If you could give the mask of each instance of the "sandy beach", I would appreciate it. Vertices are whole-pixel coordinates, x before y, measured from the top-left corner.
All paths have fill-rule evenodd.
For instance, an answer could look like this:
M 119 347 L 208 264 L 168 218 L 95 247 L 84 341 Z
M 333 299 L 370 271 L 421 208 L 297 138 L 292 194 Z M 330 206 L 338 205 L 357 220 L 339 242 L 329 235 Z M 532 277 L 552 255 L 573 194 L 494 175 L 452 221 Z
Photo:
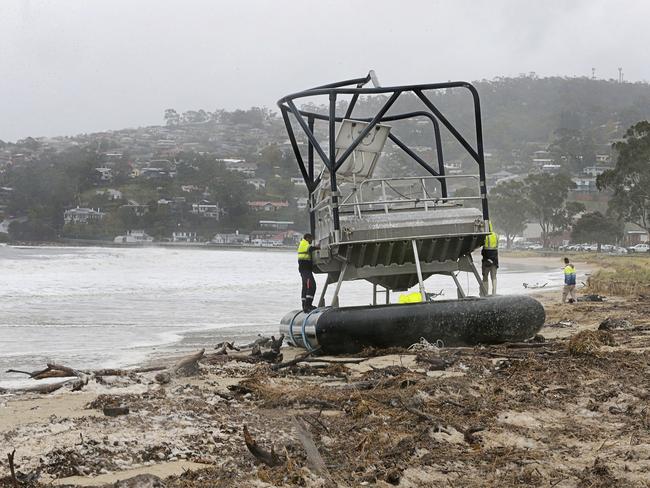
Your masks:
M 535 341 L 471 348 L 427 348 L 366 351 L 354 357 L 317 357 L 286 367 L 252 357 L 249 350 L 219 352 L 209 343 L 196 368 L 177 368 L 180 358 L 160 358 L 158 370 L 117 375 L 94 375 L 75 392 L 73 382 L 49 394 L 28 393 L 0 395 L 0 435 L 3 441 L 0 486 L 14 486 L 6 455 L 14 451 L 17 486 L 160 486 L 175 487 L 326 486 L 477 487 L 481 486 L 644 487 L 650 478 L 650 300 L 647 295 L 611 296 L 601 302 L 560 303 L 558 290 L 536 294 L 546 309 L 546 324 Z M 128 414 L 106 416 L 104 407 L 128 407 Z M 303 351 L 282 347 L 282 361 L 289 361 Z M 597 331 L 605 319 L 610 319 L 611 330 Z M 536 257 L 554 267 L 559 259 Z

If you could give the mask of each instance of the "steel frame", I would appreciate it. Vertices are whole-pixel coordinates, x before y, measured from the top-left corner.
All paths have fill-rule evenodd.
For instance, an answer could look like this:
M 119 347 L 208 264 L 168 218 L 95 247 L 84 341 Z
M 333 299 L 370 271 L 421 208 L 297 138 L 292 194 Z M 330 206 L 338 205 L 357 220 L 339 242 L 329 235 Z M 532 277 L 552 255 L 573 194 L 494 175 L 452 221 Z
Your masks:
M 311 199 L 313 193 L 320 183 L 320 177 L 316 176 L 314 170 L 314 152 L 319 156 L 328 170 L 330 180 L 331 200 L 334 230 L 336 234 L 340 234 L 339 205 L 339 196 L 337 180 L 337 171 L 369 132 L 379 123 L 401 120 L 419 117 L 425 117 L 431 121 L 436 148 L 437 170 L 420 157 L 393 133 L 389 135 L 390 140 L 433 176 L 439 178 L 443 200 L 448 197 L 444 167 L 444 161 L 440 131 L 440 123 L 446 128 L 469 154 L 479 167 L 479 187 L 483 219 L 487 227 L 489 223 L 482 126 L 479 95 L 476 89 L 469 83 L 460 81 L 452 82 L 384 87 L 365 87 L 371 80 L 370 72 L 366 77 L 346 80 L 325 85 L 288 95 L 280 99 L 278 103 L 297 162 Z M 469 91 L 473 100 L 476 143 L 476 147 L 472 146 L 427 96 L 424 91 L 445 90 L 450 88 L 463 88 Z M 337 160 L 335 142 L 335 124 L 345 119 L 351 119 L 369 123 L 343 154 Z M 353 111 L 360 95 L 389 95 L 388 99 L 373 118 L 353 117 Z M 386 115 L 389 110 L 403 93 L 414 93 L 429 111 L 424 110 L 393 115 Z M 328 115 L 301 110 L 296 107 L 296 102 L 304 98 L 327 95 L 329 100 Z M 316 120 L 327 121 L 329 138 L 327 152 L 316 139 L 314 132 L 314 124 Z M 297 142 L 290 114 L 295 118 L 308 140 L 307 159 L 306 165 Z M 353 95 L 344 117 L 336 116 L 336 103 L 338 95 Z M 314 210 L 310 208 L 310 221 L 311 233 L 315 232 L 315 217 Z

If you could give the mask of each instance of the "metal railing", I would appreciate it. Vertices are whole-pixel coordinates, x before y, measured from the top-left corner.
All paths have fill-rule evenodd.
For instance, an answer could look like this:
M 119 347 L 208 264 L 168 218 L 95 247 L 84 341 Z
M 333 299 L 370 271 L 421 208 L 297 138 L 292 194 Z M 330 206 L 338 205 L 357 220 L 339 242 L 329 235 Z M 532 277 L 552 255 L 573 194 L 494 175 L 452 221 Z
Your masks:
M 344 210 L 351 209 L 356 219 L 362 219 L 364 215 L 382 213 L 387 215 L 391 213 L 405 210 L 426 212 L 437 209 L 462 206 L 461 203 L 467 201 L 482 201 L 482 196 L 468 196 L 452 197 L 431 195 L 426 186 L 427 182 L 439 183 L 441 179 L 468 179 L 480 181 L 480 175 L 466 175 L 427 176 L 372 178 L 361 181 L 358 185 L 354 183 L 349 193 L 343 197 L 339 203 L 335 203 L 329 194 L 316 201 L 316 192 L 312 194 L 311 211 L 315 215 L 319 238 L 333 231 L 334 212 L 335 208 L 339 209 L 343 215 L 350 214 Z M 392 183 L 413 182 L 419 188 L 418 192 L 421 196 L 406 195 L 393 187 Z M 380 193 L 377 197 L 368 195 L 377 191 Z M 334 235 L 334 241 L 339 242 L 338 236 Z

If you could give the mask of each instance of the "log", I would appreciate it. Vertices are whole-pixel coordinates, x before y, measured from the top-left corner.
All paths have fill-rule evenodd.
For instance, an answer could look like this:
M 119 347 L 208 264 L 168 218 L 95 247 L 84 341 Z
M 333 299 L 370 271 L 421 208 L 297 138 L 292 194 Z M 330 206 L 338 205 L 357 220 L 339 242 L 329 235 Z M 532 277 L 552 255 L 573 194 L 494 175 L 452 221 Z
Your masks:
M 9 467 L 10 469 L 12 483 L 15 488 L 19 487 L 19 483 L 16 477 L 14 461 L 15 451 L 16 453 L 15 448 L 12 452 L 7 454 Z
M 243 349 L 250 349 L 256 346 L 263 347 L 265 347 L 269 345 L 271 341 L 271 339 L 267 337 L 262 336 L 258 333 L 258 337 L 254 342 L 246 344 L 240 347 Z
M 481 431 L 485 430 L 485 427 L 481 426 L 473 426 L 475 427 L 471 427 L 464 431 L 464 441 L 471 445 L 477 444 L 481 441 L 474 434 Z
M 450 435 L 449 429 L 447 429 L 438 422 L 439 421 L 429 414 L 406 404 L 400 400 L 401 405 L 409 412 L 415 415 L 421 419 L 429 422 L 433 424 L 436 432 L 442 432 Z
M 198 366 L 198 361 L 203 358 L 206 349 L 202 349 L 196 353 L 186 357 L 182 358 L 173 366 L 172 371 L 173 374 L 181 376 L 192 376 L 198 374 L 199 369 Z
M 274 451 L 273 446 L 270 452 L 260 447 L 252 437 L 249 432 L 246 425 L 244 425 L 243 430 L 245 443 L 248 449 L 257 460 L 271 467 L 277 466 L 281 464 L 281 459 Z
M 291 360 L 271 366 L 272 371 L 276 371 L 288 367 L 293 366 L 297 364 L 320 350 L 318 347 L 317 349 L 310 351 L 304 353 Z

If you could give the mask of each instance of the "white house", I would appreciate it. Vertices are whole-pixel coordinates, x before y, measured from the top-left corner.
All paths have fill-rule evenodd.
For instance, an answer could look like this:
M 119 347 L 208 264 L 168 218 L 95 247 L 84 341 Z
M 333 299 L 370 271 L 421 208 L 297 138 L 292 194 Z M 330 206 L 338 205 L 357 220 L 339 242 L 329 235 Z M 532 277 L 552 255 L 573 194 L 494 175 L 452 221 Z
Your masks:
M 583 168 L 583 172 L 585 174 L 594 177 L 596 177 L 600 175 L 606 171 L 609 170 L 614 169 L 610 166 L 591 166 Z
M 101 182 L 102 181 L 111 181 L 113 177 L 112 170 L 111 168 L 102 167 L 98 167 L 94 170 L 99 173 Z
M 215 234 L 212 240 L 212 243 L 219 244 L 242 244 L 250 242 L 250 236 L 247 234 L 241 234 L 238 232 L 233 233 L 221 233 Z
M 197 242 L 197 236 L 196 232 L 190 232 L 181 231 L 177 232 L 173 232 L 172 237 L 172 242 Z
M 592 177 L 575 177 L 571 179 L 576 185 L 575 191 L 580 192 L 593 192 L 597 190 L 596 185 L 596 178 Z
M 111 200 L 118 200 L 122 199 L 123 195 L 121 191 L 114 189 L 106 189 L 104 190 L 96 190 L 96 194 L 99 195 L 105 195 Z
M 144 230 L 128 230 L 126 235 L 114 237 L 114 243 L 127 243 L 131 244 L 136 243 L 151 243 L 154 239 L 150 236 L 146 234 Z
M 296 200 L 296 205 L 297 209 L 302 210 L 303 210 L 307 209 L 309 201 L 307 197 L 301 197 Z
M 255 187 L 257 191 L 261 189 L 261 188 L 265 188 L 266 184 L 265 180 L 261 178 L 249 178 L 245 180 L 246 183 Z
M 88 224 L 88 223 L 101 221 L 105 217 L 105 213 L 98 209 L 76 207 L 76 208 L 66 210 L 64 213 L 64 222 L 67 224 Z
M 219 220 L 221 215 L 221 211 L 218 204 L 214 204 L 204 201 L 198 203 L 192 204 L 192 208 L 191 213 L 205 217 L 214 219 Z

